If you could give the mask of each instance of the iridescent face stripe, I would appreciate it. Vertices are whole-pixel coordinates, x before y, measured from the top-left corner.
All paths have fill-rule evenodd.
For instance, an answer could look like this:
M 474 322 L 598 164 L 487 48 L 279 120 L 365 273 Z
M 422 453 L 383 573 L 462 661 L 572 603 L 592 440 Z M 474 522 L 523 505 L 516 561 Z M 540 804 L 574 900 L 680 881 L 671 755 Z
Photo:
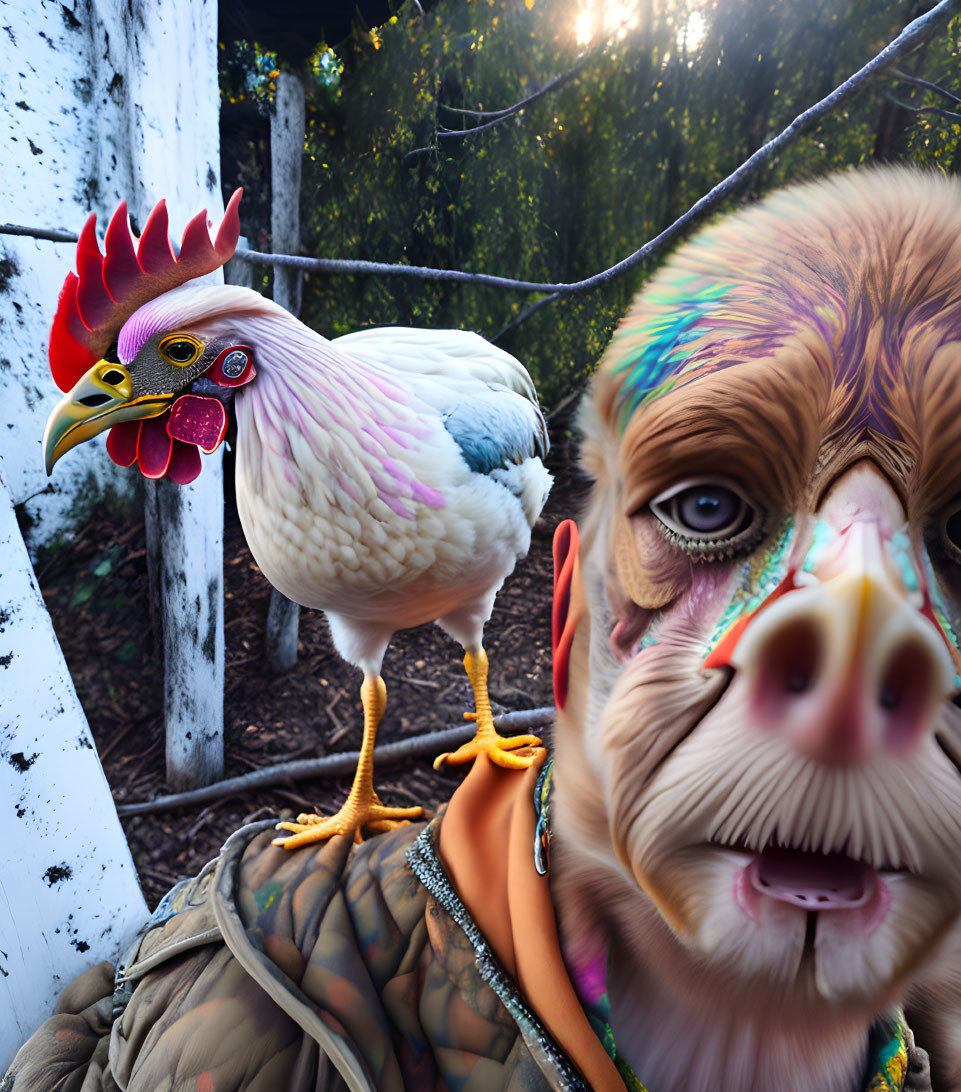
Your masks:
M 705 650 L 705 657 L 709 656 L 729 631 L 740 621 L 761 607 L 782 584 L 789 574 L 789 560 L 792 550 L 794 535 L 794 521 L 788 516 L 765 548 L 749 557 L 740 564 L 737 579 L 731 600 L 714 630 Z
M 735 625 L 759 608 L 783 583 L 790 571 L 788 562 L 793 544 L 794 524 L 790 517 L 786 517 L 763 549 L 742 561 L 739 566 L 730 601 L 705 647 L 706 659 Z M 656 617 L 636 645 L 638 651 L 660 644 L 660 616 Z
M 930 602 L 931 612 L 935 621 L 952 647 L 958 650 L 959 646 L 958 635 L 961 631 L 961 606 L 943 594 L 927 549 L 922 546 L 920 553 L 920 561 Z M 955 687 L 961 688 L 961 675 L 956 674 Z
M 791 559 L 796 556 L 795 523 L 787 516 L 763 549 L 740 563 L 730 600 L 704 648 L 704 667 L 713 667 L 712 655 L 727 638 L 736 643 L 739 638 L 735 627 L 742 626 L 780 590 L 784 589 L 792 571 Z M 961 607 L 943 595 L 927 551 L 922 547 L 919 554 L 905 528 L 894 533 L 886 542 L 886 554 L 896 567 L 907 591 L 917 593 L 923 588 L 929 593 L 932 616 L 953 648 L 959 648 L 958 635 L 961 631 Z M 839 532 L 819 519 L 812 528 L 810 541 L 797 571 L 813 574 L 826 554 L 837 542 Z M 642 650 L 660 644 L 659 622 L 657 618 L 638 642 L 637 649 Z M 733 649 L 721 649 L 722 662 Z M 961 674 L 955 679 L 955 685 L 961 689 Z
M 684 291 L 691 291 L 690 284 L 695 278 L 689 275 L 673 282 L 668 292 L 652 290 L 649 297 L 652 302 L 663 307 L 663 311 L 652 321 L 639 329 L 623 326 L 614 334 L 613 345 L 624 342 L 624 353 L 612 370 L 613 375 L 621 378 L 617 415 L 619 429 L 623 432 L 635 410 L 673 388 L 677 377 L 692 356 L 692 343 L 702 337 L 707 315 L 719 320 L 720 305 L 731 286 L 711 282 L 688 295 L 680 295 Z

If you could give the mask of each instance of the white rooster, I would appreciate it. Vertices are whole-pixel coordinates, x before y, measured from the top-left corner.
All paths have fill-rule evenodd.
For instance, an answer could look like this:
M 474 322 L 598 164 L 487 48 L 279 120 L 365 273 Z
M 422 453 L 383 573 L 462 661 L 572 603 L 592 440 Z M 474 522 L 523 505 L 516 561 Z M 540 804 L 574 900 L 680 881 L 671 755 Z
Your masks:
M 339 834 L 384 829 L 420 814 L 421 809 L 384 806 L 374 792 L 371 756 L 387 693 L 379 670 L 393 632 L 434 620 L 462 645 L 475 700 L 476 735 L 472 741 L 437 762 L 466 763 L 483 751 L 505 768 L 526 768 L 531 759 L 511 752 L 538 742 L 533 736 L 500 737 L 493 726 L 482 637 L 498 588 L 530 545 L 530 533 L 552 481 L 541 459 L 547 449 L 546 428 L 529 375 L 517 360 L 470 332 L 387 328 L 367 330 L 329 341 L 259 294 L 240 287 L 184 284 L 226 262 L 236 245 L 238 191 L 212 244 L 203 213 L 188 224 L 178 259 L 170 250 L 163 202 L 153 211 L 136 249 L 121 205 L 106 232 L 106 256 L 101 256 L 91 216 L 78 243 L 77 275 L 68 275 L 52 330 L 50 353 L 53 375 L 66 394 L 49 418 L 43 443 L 48 473 L 66 450 L 110 427 L 110 456 L 151 476 L 187 483 L 200 472 L 200 450 L 212 452 L 224 437 L 231 402 L 237 421 L 236 495 L 250 550 L 268 580 L 294 602 L 325 611 L 338 653 L 363 671 L 364 733 L 360 760 L 349 797 L 336 816 L 300 815 L 280 844 L 292 848 Z

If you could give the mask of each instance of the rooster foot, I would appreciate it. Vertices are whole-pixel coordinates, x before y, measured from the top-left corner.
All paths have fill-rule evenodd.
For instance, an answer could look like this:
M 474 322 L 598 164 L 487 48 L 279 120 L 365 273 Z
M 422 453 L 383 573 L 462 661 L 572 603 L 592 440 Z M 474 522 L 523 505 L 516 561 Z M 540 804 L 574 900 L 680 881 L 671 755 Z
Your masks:
M 534 760 L 534 755 L 530 753 L 513 753 L 523 749 L 528 750 L 541 744 L 540 738 L 532 735 L 526 735 L 503 737 L 498 734 L 492 724 L 480 726 L 473 739 L 453 752 L 441 754 L 434 760 L 433 767 L 438 771 L 443 765 L 451 766 L 465 764 L 472 761 L 481 753 L 486 754 L 493 763 L 504 768 L 517 770 L 529 768 Z M 477 713 L 464 713 L 465 719 L 477 720 Z
M 352 835 L 355 842 L 362 842 L 361 829 L 365 828 L 376 833 L 387 832 L 421 816 L 423 810 L 420 806 L 403 808 L 384 806 L 373 793 L 373 798 L 365 802 L 357 803 L 349 799 L 335 815 L 327 816 L 305 813 L 298 815 L 296 821 L 278 823 L 276 829 L 293 832 L 290 837 L 274 839 L 272 844 L 290 850 L 326 840 L 335 835 Z

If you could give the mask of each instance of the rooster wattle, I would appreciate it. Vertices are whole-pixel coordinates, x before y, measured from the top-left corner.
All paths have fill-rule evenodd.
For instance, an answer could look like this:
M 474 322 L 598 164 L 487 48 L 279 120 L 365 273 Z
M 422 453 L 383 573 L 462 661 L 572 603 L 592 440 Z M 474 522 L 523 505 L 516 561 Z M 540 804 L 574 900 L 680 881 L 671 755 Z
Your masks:
M 170 251 L 163 203 L 152 212 L 136 250 L 122 205 L 106 232 L 106 255 L 101 257 L 92 216 L 78 242 L 77 271 L 65 283 L 51 337 L 51 368 L 65 395 L 48 420 L 44 443 L 47 472 L 69 448 L 111 427 L 107 451 L 124 466 L 136 462 L 145 476 L 189 483 L 200 471 L 200 451 L 212 452 L 224 438 L 231 404 L 237 419 L 236 496 L 250 550 L 267 579 L 293 601 L 325 612 L 338 653 L 363 671 L 364 734 L 360 762 L 349 797 L 335 817 L 300 815 L 282 844 L 289 848 L 367 827 L 379 831 L 421 813 L 421 809 L 383 806 L 373 789 L 372 750 L 387 696 L 379 668 L 393 632 L 434 620 L 462 645 L 474 696 L 475 740 L 438 761 L 465 763 L 483 751 L 505 768 L 527 768 L 531 759 L 515 752 L 539 741 L 533 736 L 501 738 L 493 726 L 482 637 L 498 588 L 530 545 L 530 530 L 546 499 L 551 479 L 540 458 L 547 450 L 546 428 L 529 375 L 517 360 L 470 332 L 387 328 L 367 330 L 329 341 L 259 294 L 239 286 L 183 284 L 224 264 L 237 245 L 237 191 L 213 244 L 202 213 L 188 225 L 178 259 Z

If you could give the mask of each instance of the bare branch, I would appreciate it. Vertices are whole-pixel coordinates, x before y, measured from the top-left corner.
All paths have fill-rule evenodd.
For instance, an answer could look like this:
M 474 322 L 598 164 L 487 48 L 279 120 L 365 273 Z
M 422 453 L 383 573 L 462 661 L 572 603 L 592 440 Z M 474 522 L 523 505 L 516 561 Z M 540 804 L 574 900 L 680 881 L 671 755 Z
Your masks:
M 240 792 L 264 788 L 294 780 L 310 777 L 330 778 L 348 776 L 354 771 L 360 756 L 359 752 L 354 751 L 282 763 L 218 782 L 195 790 L 163 796 L 150 801 L 117 805 L 117 813 L 122 816 L 138 815 L 204 803 Z M 475 731 L 474 725 L 464 724 L 446 729 L 417 735 L 401 741 L 378 746 L 375 756 L 378 768 L 420 755 L 442 753 L 470 739 Z M 506 713 L 494 718 L 495 728 L 504 733 L 526 732 L 551 725 L 555 718 L 555 707 L 542 707 Z
M 935 94 L 941 95 L 957 104 L 961 105 L 961 98 L 958 97 L 940 86 L 922 78 L 910 75 L 897 68 L 891 70 L 890 75 L 894 77 L 899 81 L 909 83 L 926 89 Z
M 520 114 L 524 106 L 518 106 L 501 116 L 477 126 L 465 129 L 451 129 L 444 127 L 437 127 L 435 134 L 436 139 L 455 138 L 462 138 L 480 133 L 489 130 L 500 123 Z
M 917 107 L 903 101 L 896 96 L 888 95 L 888 100 L 903 109 L 916 114 L 934 114 L 938 116 L 954 120 L 961 120 L 961 113 L 949 111 L 941 107 L 933 106 L 925 106 Z
M 491 339 L 492 343 L 497 343 L 516 329 L 542 307 L 547 304 L 554 302 L 561 297 L 561 292 L 556 292 L 537 301 L 529 306 L 500 331 Z
M 605 50 L 609 43 L 605 41 L 602 45 L 587 52 L 569 69 L 547 81 L 541 88 L 511 106 L 498 111 L 469 111 L 441 104 L 441 107 L 454 112 L 493 119 L 484 124 L 466 129 L 456 130 L 445 127 L 437 129 L 437 138 L 464 137 L 481 132 L 518 113 L 543 96 L 564 86 L 573 80 L 586 65 Z
M 11 224 L 0 224 L 0 235 L 20 236 L 55 242 L 75 243 L 79 240 L 77 235 L 66 232 L 41 228 L 34 228 Z
M 445 126 L 438 126 L 435 132 L 435 141 L 446 138 L 462 138 L 485 131 L 502 122 L 520 114 L 523 109 L 544 95 L 570 82 L 591 61 L 607 49 L 609 39 L 583 55 L 571 68 L 547 81 L 538 91 L 510 106 L 496 111 L 476 111 L 451 106 L 440 102 L 437 107 L 462 115 L 492 119 L 482 124 L 466 129 L 450 129 Z M 409 150 L 401 159 L 401 163 L 405 164 L 414 157 L 441 150 L 436 144 Z
M 523 281 L 501 276 L 455 270 L 358 260 L 314 258 L 294 255 L 283 255 L 247 250 L 234 255 L 244 261 L 298 268 L 308 271 L 354 275 L 378 274 L 392 276 L 411 276 L 426 279 L 455 281 L 528 292 L 575 291 L 578 285 L 559 285 L 542 282 Z
M 508 107 L 493 111 L 475 110 L 467 108 L 457 107 L 444 103 L 438 103 L 438 108 L 454 113 L 477 118 L 495 118 L 510 114 L 516 111 L 517 107 L 516 103 Z

